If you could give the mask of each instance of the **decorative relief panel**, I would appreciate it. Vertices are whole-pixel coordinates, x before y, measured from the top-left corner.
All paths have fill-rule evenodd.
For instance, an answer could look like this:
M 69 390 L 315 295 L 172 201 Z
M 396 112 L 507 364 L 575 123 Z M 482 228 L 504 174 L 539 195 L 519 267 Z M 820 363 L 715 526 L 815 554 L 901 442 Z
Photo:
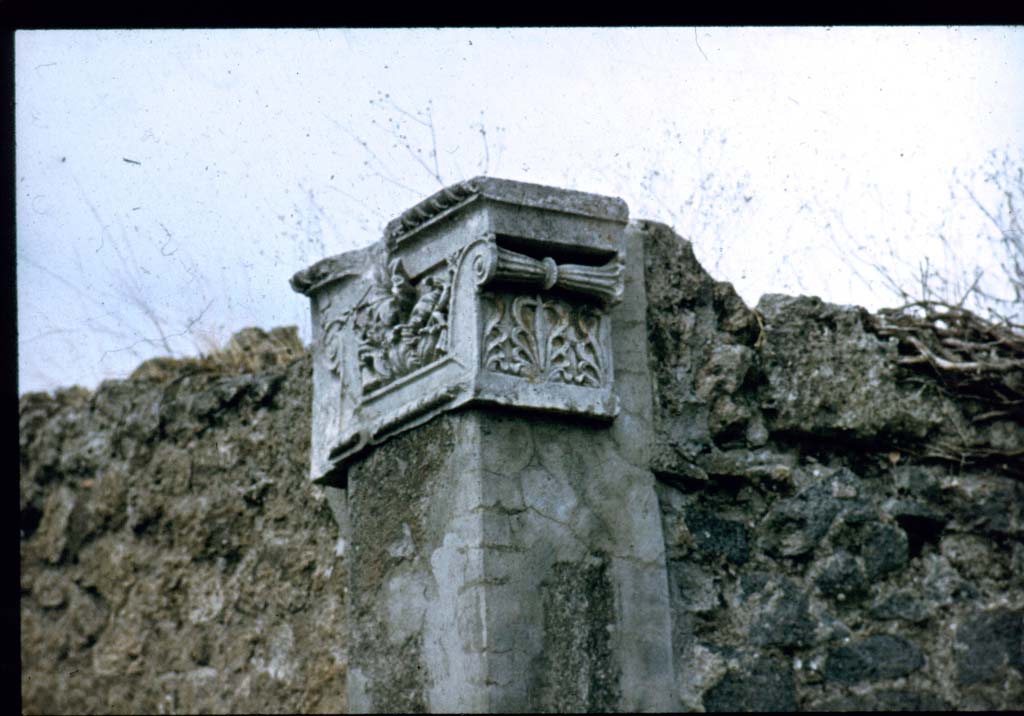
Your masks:
M 526 378 L 532 381 L 552 381 L 598 388 L 605 384 L 606 372 L 605 348 L 600 335 L 602 316 L 596 308 L 587 304 L 573 305 L 562 299 L 535 295 L 487 294 L 483 297 L 485 307 L 482 364 L 485 369 Z
M 328 292 L 319 296 L 318 305 L 318 312 L 322 329 L 321 340 L 325 363 L 332 374 L 338 378 L 343 380 L 342 351 L 342 332 L 350 316 L 351 310 L 338 313 L 334 306 L 334 299 Z
M 394 259 L 385 267 L 378 266 L 375 270 L 374 282 L 367 295 L 356 309 L 354 327 L 359 344 L 358 359 L 363 393 L 370 392 L 441 358 L 447 353 L 449 336 L 448 317 L 451 299 L 452 269 L 447 270 L 438 276 L 427 276 L 415 287 L 407 276 L 400 259 Z

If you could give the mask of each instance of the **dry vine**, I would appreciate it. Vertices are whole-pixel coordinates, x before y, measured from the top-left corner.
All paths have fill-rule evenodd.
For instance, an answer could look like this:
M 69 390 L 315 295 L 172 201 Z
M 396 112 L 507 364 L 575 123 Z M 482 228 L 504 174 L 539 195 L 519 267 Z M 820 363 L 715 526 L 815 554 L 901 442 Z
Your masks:
M 898 363 L 914 369 L 928 371 L 937 377 L 943 389 L 958 400 L 972 402 L 976 407 L 969 419 L 975 425 L 1001 418 L 1024 423 L 1024 326 L 1009 321 L 999 322 L 989 321 L 960 306 L 938 301 L 916 301 L 898 308 L 881 310 L 871 319 L 877 335 L 898 338 L 900 353 Z M 953 460 L 960 463 L 1004 458 L 1017 459 L 1024 457 L 1024 445 L 999 450 L 975 445 L 962 434 L 959 440 L 940 443 L 930 457 Z

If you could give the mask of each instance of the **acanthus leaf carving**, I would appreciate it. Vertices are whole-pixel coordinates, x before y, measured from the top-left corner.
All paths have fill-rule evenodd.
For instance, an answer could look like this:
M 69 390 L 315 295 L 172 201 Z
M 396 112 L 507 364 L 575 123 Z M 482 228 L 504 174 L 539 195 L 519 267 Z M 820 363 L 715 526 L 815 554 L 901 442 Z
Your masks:
M 358 354 L 362 386 L 364 393 L 384 386 L 399 378 L 440 359 L 448 353 L 450 302 L 451 304 L 452 266 L 438 276 L 427 276 L 415 287 L 399 259 L 392 259 L 386 267 L 378 265 L 374 272 L 374 282 L 367 295 L 355 310 L 355 332 L 358 342 Z
M 539 381 L 559 382 L 597 388 L 604 384 L 606 375 L 600 336 L 600 316 L 592 306 L 571 304 L 559 298 L 528 295 L 485 294 L 485 304 L 489 306 L 484 325 L 482 364 L 486 369 Z
M 317 298 L 322 332 L 320 343 L 323 351 L 323 358 L 328 370 L 340 380 L 344 382 L 344 371 L 342 363 L 342 332 L 351 315 L 352 311 L 350 310 L 339 313 L 331 310 L 333 302 L 329 295 L 323 294 Z

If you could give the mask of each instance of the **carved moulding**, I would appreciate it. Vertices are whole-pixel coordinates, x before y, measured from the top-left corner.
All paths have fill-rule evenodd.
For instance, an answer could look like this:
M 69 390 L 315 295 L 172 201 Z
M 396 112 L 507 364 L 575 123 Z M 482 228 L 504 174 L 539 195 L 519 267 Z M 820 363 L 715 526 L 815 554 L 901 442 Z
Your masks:
M 610 309 L 623 294 L 623 253 L 620 234 L 625 223 L 625 204 L 602 196 L 587 204 L 575 191 L 561 204 L 552 199 L 551 206 L 591 212 L 588 217 L 540 206 L 540 187 L 485 179 L 479 182 L 491 195 L 474 195 L 466 187 L 450 189 L 420 205 L 426 206 L 393 223 L 387 239 L 361 255 L 361 261 L 340 261 L 347 268 L 343 280 L 332 280 L 323 267 L 300 274 L 292 285 L 312 298 L 314 330 L 313 480 L 344 485 L 346 465 L 367 447 L 424 422 L 443 411 L 470 404 L 495 405 L 611 420 L 619 408 L 613 392 Z M 512 214 L 507 205 L 525 191 L 533 203 Z M 603 218 L 593 206 L 615 208 Z

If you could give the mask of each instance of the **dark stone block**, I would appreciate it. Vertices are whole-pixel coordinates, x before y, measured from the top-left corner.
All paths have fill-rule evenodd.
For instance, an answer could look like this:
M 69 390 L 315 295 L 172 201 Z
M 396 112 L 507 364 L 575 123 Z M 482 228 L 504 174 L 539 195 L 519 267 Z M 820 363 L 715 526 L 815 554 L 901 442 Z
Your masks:
M 1006 668 L 1011 667 L 1024 674 L 1024 610 L 1012 610 L 1003 608 L 975 614 L 963 622 L 957 632 L 957 682 L 962 685 L 1001 682 L 1005 677 Z
M 951 705 L 939 696 L 926 692 L 920 692 L 907 689 L 883 689 L 865 695 L 852 694 L 809 706 L 811 710 L 830 712 L 867 711 L 945 711 L 951 709 Z
M 868 613 L 874 618 L 884 620 L 902 620 L 910 622 L 921 622 L 927 620 L 930 615 L 927 606 L 912 594 L 904 591 L 894 593 L 872 605 Z
M 607 625 L 616 622 L 613 588 L 607 573 L 608 559 L 602 555 L 591 563 L 560 563 L 553 566 L 554 576 L 544 586 L 544 677 L 542 702 L 554 712 L 605 712 L 614 710 L 620 699 L 618 670 L 612 653 Z
M 910 642 L 900 637 L 889 635 L 876 635 L 830 651 L 826 662 L 824 673 L 828 680 L 849 684 L 895 678 L 912 673 L 924 665 L 924 658 L 920 649 Z
M 752 644 L 760 646 L 796 647 L 812 645 L 814 639 L 815 625 L 808 612 L 808 598 L 795 583 L 787 578 L 772 579 L 763 589 L 755 593 L 760 606 L 753 607 L 755 611 L 749 633 Z
M 1021 531 L 1021 506 L 1024 502 L 1024 488 L 1018 481 L 1008 478 L 990 476 L 985 478 L 975 477 L 962 479 L 955 494 L 954 513 L 965 529 L 970 531 L 999 536 L 1018 536 Z
M 863 504 L 857 500 L 846 500 L 833 495 L 833 483 L 854 496 L 859 492 L 859 479 L 849 471 L 841 471 L 831 477 L 818 481 L 801 491 L 797 496 L 777 502 L 770 510 L 761 524 L 762 537 L 765 548 L 769 553 L 778 556 L 798 556 L 812 551 L 829 530 L 835 517 L 842 511 L 849 508 L 855 510 Z
M 867 577 L 872 580 L 901 569 L 907 564 L 909 557 L 909 546 L 906 533 L 900 528 L 880 523 L 874 523 L 867 526 L 864 530 L 864 542 L 861 553 L 864 560 Z
M 713 687 L 706 692 L 703 699 L 704 708 L 709 712 L 749 711 L 781 712 L 795 711 L 797 707 L 794 681 L 791 666 L 780 659 L 760 658 L 749 666 L 737 671 L 730 671 Z
M 708 510 L 698 508 L 689 510 L 685 517 L 686 524 L 693 538 L 695 551 L 705 560 L 713 560 L 720 557 L 741 566 L 749 560 L 749 543 L 747 527 L 737 522 L 724 519 Z
M 841 550 L 824 561 L 822 570 L 814 583 L 824 596 L 835 597 L 842 594 L 846 597 L 857 597 L 866 593 L 868 584 L 862 568 L 855 558 L 845 550 Z

